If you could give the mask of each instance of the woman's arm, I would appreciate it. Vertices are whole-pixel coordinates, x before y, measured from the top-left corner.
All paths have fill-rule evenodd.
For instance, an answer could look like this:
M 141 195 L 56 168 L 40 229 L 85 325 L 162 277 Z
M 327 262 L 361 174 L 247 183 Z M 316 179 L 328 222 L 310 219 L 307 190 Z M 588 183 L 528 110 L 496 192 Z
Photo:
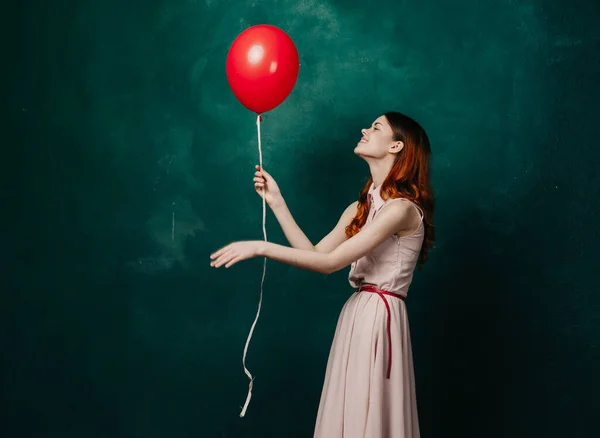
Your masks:
M 322 253 L 326 253 L 330 252 L 347 239 L 345 232 L 345 228 L 356 214 L 358 201 L 348 206 L 341 216 L 337 224 L 331 232 L 326 236 L 315 246 L 311 242 L 297 224 L 285 202 L 282 197 L 276 205 L 271 208 L 278 221 L 288 241 L 292 247 L 296 249 L 316 251 Z
M 276 206 L 271 208 L 281 227 L 286 238 L 292 247 L 297 249 L 314 251 L 315 247 L 295 221 L 283 197 L 281 197 Z
M 409 226 L 412 214 L 416 214 L 413 208 L 405 203 L 395 202 L 380 211 L 375 220 L 351 238 L 344 241 L 330 252 L 322 253 L 316 251 L 291 248 L 269 242 L 263 242 L 259 255 L 280 262 L 303 269 L 329 274 L 340 270 L 372 251 L 384 241 L 392 235 L 403 230 Z
M 318 243 L 315 247 L 316 250 L 323 253 L 328 253 L 332 251 L 345 241 L 348 240 L 348 236 L 346 235 L 345 230 L 357 213 L 358 201 L 355 201 L 345 209 L 333 230 Z

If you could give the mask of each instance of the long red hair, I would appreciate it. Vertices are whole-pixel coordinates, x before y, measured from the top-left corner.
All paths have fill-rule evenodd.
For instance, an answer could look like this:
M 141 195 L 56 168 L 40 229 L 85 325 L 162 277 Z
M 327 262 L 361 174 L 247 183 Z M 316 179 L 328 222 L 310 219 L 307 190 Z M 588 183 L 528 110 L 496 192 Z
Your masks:
M 435 204 L 435 197 L 429 178 L 429 166 L 431 151 L 429 140 L 425 130 L 415 121 L 409 117 L 398 112 L 389 112 L 384 114 L 392 129 L 394 141 L 402 141 L 404 145 L 403 149 L 397 154 L 394 164 L 381 186 L 381 197 L 385 200 L 392 198 L 406 198 L 419 206 L 424 213 L 424 239 L 418 259 L 418 268 L 421 269 L 428 257 L 428 252 L 433 244 L 435 236 L 433 219 Z M 357 214 L 345 230 L 347 236 L 351 237 L 358 233 L 366 222 L 370 206 L 367 199 L 367 195 L 373 180 L 371 175 L 359 195 Z

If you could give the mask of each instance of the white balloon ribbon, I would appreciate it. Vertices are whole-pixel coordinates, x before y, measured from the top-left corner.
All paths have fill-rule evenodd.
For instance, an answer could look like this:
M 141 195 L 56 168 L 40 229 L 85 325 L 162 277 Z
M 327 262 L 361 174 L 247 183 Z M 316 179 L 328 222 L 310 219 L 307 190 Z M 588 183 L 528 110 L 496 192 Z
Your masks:
M 239 417 L 244 417 L 252 395 L 252 393 L 254 378 L 246 367 L 246 357 L 249 343 L 260 314 L 263 294 L 263 287 L 266 271 L 266 265 L 267 259 L 265 256 L 264 260 L 259 302 L 256 316 L 249 333 L 245 346 L 243 356 L 243 365 L 245 373 L 250 380 L 249 385 L 249 389 L 246 401 Z M 263 184 L 262 190 L 263 194 L 262 199 L 263 210 L 262 217 L 262 223 L 264 239 L 265 243 L 267 241 L 266 224 L 266 200 L 264 192 L 265 188 Z M 260 128 L 261 117 L 259 113 L 256 121 L 258 137 L 259 159 L 261 171 L 263 167 Z

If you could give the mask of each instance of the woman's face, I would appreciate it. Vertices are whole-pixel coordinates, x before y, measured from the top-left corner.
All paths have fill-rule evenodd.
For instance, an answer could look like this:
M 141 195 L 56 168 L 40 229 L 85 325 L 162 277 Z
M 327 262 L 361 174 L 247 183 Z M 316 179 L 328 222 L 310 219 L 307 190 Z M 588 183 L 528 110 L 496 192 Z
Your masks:
M 382 158 L 386 156 L 390 153 L 397 153 L 403 148 L 403 142 L 393 140 L 393 132 L 386 117 L 382 115 L 376 119 L 368 129 L 361 129 L 362 136 L 354 151 L 359 156 L 375 158 Z

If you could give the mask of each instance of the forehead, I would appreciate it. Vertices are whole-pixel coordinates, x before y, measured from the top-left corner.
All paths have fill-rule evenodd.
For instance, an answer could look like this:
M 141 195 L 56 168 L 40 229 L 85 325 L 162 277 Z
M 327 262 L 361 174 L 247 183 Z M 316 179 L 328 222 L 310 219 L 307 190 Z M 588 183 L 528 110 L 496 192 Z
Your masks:
M 385 127 L 389 126 L 389 125 L 385 116 L 380 116 L 373 122 L 373 126 L 375 126 L 377 123 L 377 126 L 381 127 Z

